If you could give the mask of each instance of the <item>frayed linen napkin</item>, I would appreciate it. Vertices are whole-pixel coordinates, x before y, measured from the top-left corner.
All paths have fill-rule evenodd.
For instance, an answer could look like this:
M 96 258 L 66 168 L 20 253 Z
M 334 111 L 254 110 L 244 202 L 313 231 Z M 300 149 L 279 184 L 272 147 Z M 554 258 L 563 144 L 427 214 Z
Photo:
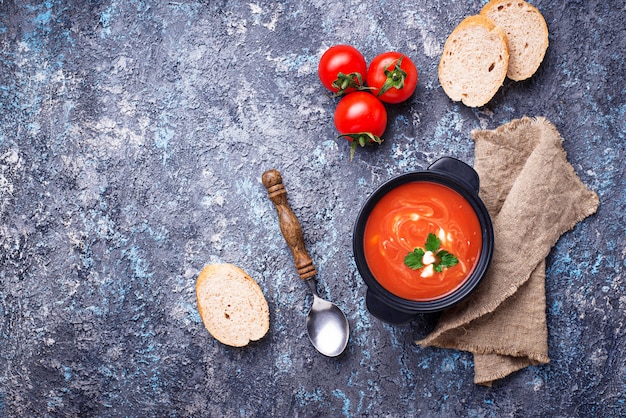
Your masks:
M 492 217 L 495 241 L 493 258 L 485 277 L 474 293 L 458 305 L 442 313 L 438 323 L 433 331 L 417 343 L 421 345 L 455 349 L 472 352 L 474 356 L 475 383 L 490 386 L 493 382 L 527 366 L 549 363 L 546 319 L 545 272 L 545 258 L 561 235 L 572 228 L 580 221 L 596 212 L 599 204 L 598 196 L 582 183 L 567 160 L 560 134 L 547 119 L 523 117 L 492 130 L 478 130 L 471 132 L 475 143 L 475 169 L 480 177 L 480 195 Z

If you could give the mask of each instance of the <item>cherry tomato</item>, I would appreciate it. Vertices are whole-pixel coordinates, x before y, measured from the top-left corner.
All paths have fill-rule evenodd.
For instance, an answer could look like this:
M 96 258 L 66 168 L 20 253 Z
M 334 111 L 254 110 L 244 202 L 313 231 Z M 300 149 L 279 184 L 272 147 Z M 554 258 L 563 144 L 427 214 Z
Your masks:
M 375 57 L 371 62 L 366 75 L 366 84 L 372 89 L 372 93 L 376 95 L 382 101 L 388 103 L 399 103 L 405 101 L 414 93 L 418 79 L 418 72 L 413 62 L 405 55 L 398 52 L 385 52 Z
M 386 128 L 387 120 L 387 112 L 382 102 L 369 92 L 357 91 L 346 95 L 339 102 L 336 108 L 334 116 L 334 124 L 341 137 L 345 138 L 352 143 L 351 145 L 350 158 L 352 160 L 357 145 L 364 146 L 383 143 L 381 137 Z
M 318 67 L 318 75 L 322 84 L 329 90 L 339 96 L 362 88 L 364 79 L 367 69 L 366 61 L 360 51 L 349 45 L 336 45 L 329 48 L 321 57 Z

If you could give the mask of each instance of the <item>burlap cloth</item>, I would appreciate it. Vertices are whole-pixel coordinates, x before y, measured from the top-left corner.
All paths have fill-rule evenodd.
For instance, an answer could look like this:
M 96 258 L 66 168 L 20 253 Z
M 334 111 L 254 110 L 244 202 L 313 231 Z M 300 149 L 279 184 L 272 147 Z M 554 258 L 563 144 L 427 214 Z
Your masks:
M 545 274 L 545 258 L 562 234 L 596 211 L 599 204 L 598 196 L 582 183 L 567 160 L 560 135 L 554 126 L 544 118 L 533 119 L 525 117 L 504 125 L 495 130 L 480 130 L 471 132 L 475 143 L 475 169 L 481 178 L 480 195 L 492 217 L 495 241 L 493 258 L 485 277 L 474 293 L 460 304 L 442 313 L 437 326 L 427 337 L 416 342 L 421 345 L 456 349 L 472 352 L 474 356 L 475 383 L 487 385 L 527 366 L 548 363 L 548 333 L 546 319 Z

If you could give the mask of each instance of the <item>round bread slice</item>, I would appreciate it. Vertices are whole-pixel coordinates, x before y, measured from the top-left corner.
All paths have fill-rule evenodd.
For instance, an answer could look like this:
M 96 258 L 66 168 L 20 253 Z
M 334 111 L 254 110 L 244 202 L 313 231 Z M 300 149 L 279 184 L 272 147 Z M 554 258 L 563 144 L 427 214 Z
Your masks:
M 486 16 L 474 15 L 466 18 L 457 26 L 447 39 L 444 46 L 438 69 L 439 80 L 445 93 L 454 101 L 461 101 L 466 105 L 472 107 L 478 107 L 488 103 L 501 86 L 507 74 L 509 56 L 505 32 Z
M 213 337 L 224 344 L 237 347 L 245 346 L 251 341 L 259 340 L 266 334 L 269 328 L 269 310 L 267 302 L 259 286 L 247 273 L 233 264 L 212 264 L 205 266 L 198 276 L 196 284 L 196 294 L 199 313 L 206 328 Z
M 481 9 L 480 14 L 488 17 L 498 26 L 504 29 L 506 33 L 508 46 L 510 55 L 507 75 L 511 80 L 520 81 L 529 78 L 535 73 L 543 60 L 549 43 L 548 38 L 548 29 L 544 18 L 537 8 L 523 0 L 492 0 Z

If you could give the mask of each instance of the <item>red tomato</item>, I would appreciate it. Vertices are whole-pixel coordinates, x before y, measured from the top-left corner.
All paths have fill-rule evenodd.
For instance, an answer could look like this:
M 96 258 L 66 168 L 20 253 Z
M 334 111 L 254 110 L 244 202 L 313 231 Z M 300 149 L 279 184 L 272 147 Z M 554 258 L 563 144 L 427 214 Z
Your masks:
M 335 110 L 334 119 L 335 126 L 340 135 L 352 143 L 351 145 L 350 158 L 352 161 L 357 144 L 363 147 L 369 145 L 376 143 L 382 143 L 381 137 L 386 128 L 387 120 L 387 113 L 384 104 L 370 93 L 362 91 L 359 91 L 348 94 L 340 100 Z
M 412 95 L 415 90 L 418 79 L 418 73 L 414 64 L 407 56 L 397 52 L 385 52 L 375 57 L 370 64 L 366 77 L 366 84 L 373 89 L 372 93 L 377 95 L 380 100 L 387 103 L 399 103 L 405 101 Z
M 320 80 L 325 87 L 337 96 L 357 90 L 363 87 L 363 82 L 367 69 L 366 61 L 361 53 L 355 48 L 349 45 L 335 45 L 328 49 L 321 57 L 318 67 L 318 73 Z

